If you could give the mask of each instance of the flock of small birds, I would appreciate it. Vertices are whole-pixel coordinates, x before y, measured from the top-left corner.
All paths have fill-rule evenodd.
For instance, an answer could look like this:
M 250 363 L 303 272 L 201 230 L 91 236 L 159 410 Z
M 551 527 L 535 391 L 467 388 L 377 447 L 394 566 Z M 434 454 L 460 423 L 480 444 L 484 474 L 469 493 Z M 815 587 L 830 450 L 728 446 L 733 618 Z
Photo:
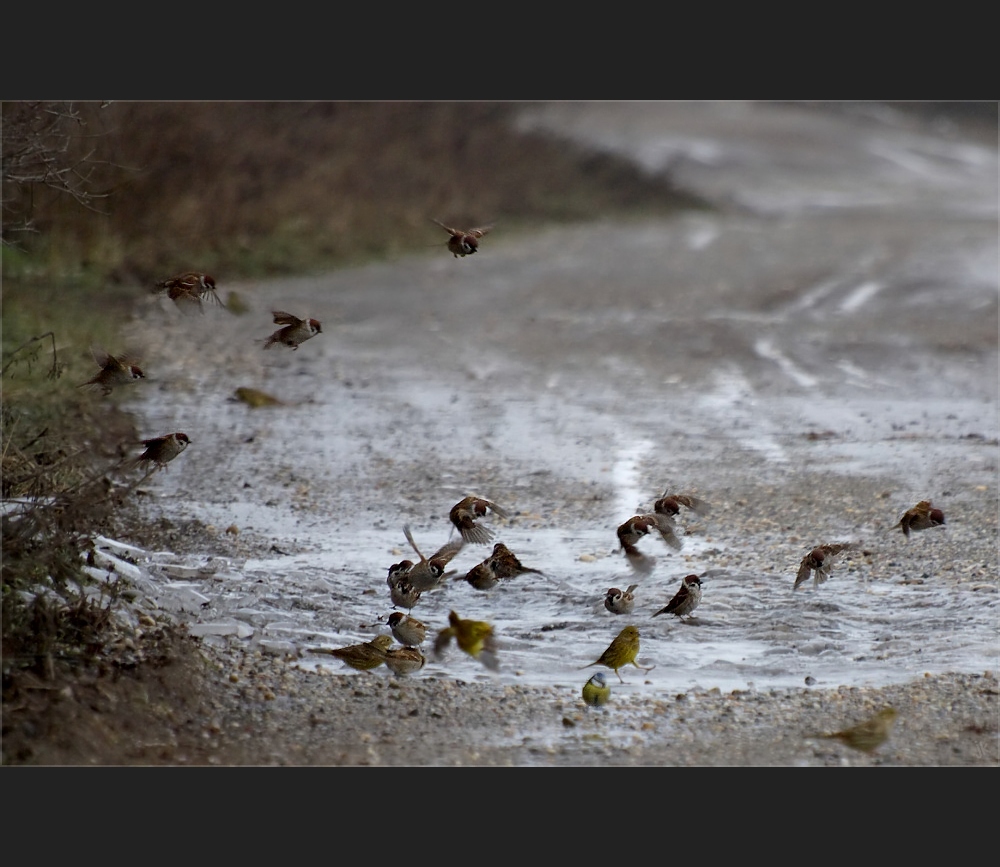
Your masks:
M 190 271 L 156 283 L 153 289 L 154 294 L 166 295 L 184 312 L 195 310 L 203 313 L 206 304 L 221 308 L 226 308 L 217 293 L 217 285 L 214 277 L 205 273 Z M 109 396 L 115 388 L 133 384 L 146 378 L 137 352 L 128 352 L 115 356 L 98 346 L 91 346 L 91 352 L 99 369 L 92 378 L 80 384 L 79 388 L 100 389 L 102 396 Z M 143 466 L 149 468 L 150 473 L 163 469 L 184 451 L 191 441 L 186 432 L 179 431 L 139 441 L 143 448 L 143 452 L 125 463 L 130 466 Z M 265 350 L 281 345 L 296 351 L 302 343 L 322 332 L 321 322 L 313 318 L 301 318 L 283 311 L 272 311 L 273 324 L 282 326 L 261 341 Z M 253 389 L 238 388 L 235 397 L 253 406 L 283 403 L 271 396 Z
M 397 676 L 407 676 L 422 669 L 427 661 L 420 647 L 428 637 L 428 627 L 411 615 L 422 594 L 445 587 L 449 580 L 464 580 L 476 590 L 488 591 L 523 574 L 545 574 L 540 570 L 524 564 L 482 521 L 486 516 L 508 519 L 509 512 L 494 502 L 471 494 L 454 505 L 448 515 L 456 535 L 427 557 L 419 549 L 407 524 L 402 530 L 417 559 L 405 559 L 388 567 L 387 584 L 391 603 L 396 609 L 386 618 L 391 635 L 379 634 L 369 641 L 338 648 L 312 647 L 311 653 L 332 655 L 356 670 L 370 671 L 384 664 Z M 703 518 L 712 512 L 708 502 L 691 493 L 666 493 L 654 501 L 652 510 L 631 516 L 617 527 L 618 549 L 638 576 L 649 575 L 657 559 L 637 547 L 646 536 L 654 535 L 675 551 L 683 548 L 676 521 L 684 510 Z M 500 668 L 496 635 L 488 622 L 462 618 L 452 610 L 446 626 L 435 632 L 432 655 L 440 661 L 453 639 L 460 649 L 494 672 Z M 223 308 L 214 276 L 192 270 L 155 284 L 152 292 L 165 295 L 182 310 L 204 312 L 205 304 Z M 91 350 L 99 372 L 78 387 L 97 389 L 106 397 L 115 389 L 146 379 L 137 353 L 130 352 L 115 356 L 96 346 Z M 839 555 L 858 546 L 851 542 L 819 544 L 802 557 L 792 586 L 795 591 L 812 576 L 814 590 L 828 580 Z M 897 713 L 888 707 L 874 717 L 844 731 L 810 736 L 836 739 L 855 749 L 871 752 L 886 740 Z M 273 324 L 281 326 L 262 341 L 265 351 L 280 345 L 294 350 L 323 330 L 318 320 L 272 310 Z M 624 684 L 619 669 L 631 664 L 645 673 L 653 669 L 639 666 L 640 632 L 633 624 L 624 627 L 598 659 L 583 667 L 602 666 L 611 669 Z M 163 469 L 192 443 L 186 433 L 180 431 L 142 440 L 143 452 L 128 463 Z M 691 619 L 703 596 L 702 577 L 690 573 L 667 604 L 652 615 L 671 614 L 680 619 Z M 944 512 L 925 499 L 906 511 L 892 529 L 900 529 L 904 535 L 945 525 Z M 473 255 L 492 225 L 460 230 L 433 220 L 450 235 L 445 245 L 456 259 Z M 609 587 L 603 600 L 606 610 L 615 615 L 632 615 L 638 583 L 624 589 Z M 588 706 L 600 707 L 609 701 L 611 690 L 603 673 L 597 672 L 584 683 L 581 696 Z M 465 545 L 491 545 L 492 553 L 463 574 L 447 567 Z

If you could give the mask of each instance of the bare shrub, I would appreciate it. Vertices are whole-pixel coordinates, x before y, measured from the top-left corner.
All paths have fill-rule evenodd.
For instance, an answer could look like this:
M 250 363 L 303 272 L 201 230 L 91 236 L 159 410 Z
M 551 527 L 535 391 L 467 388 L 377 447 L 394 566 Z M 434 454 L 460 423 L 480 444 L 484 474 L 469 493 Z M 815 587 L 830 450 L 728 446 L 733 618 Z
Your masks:
M 35 220 L 36 207 L 48 201 L 49 197 L 67 198 L 86 209 L 97 211 L 98 202 L 107 196 L 108 171 L 112 166 L 99 156 L 99 139 L 103 132 L 94 130 L 84 114 L 95 111 L 92 103 L 84 110 L 70 102 L 21 102 L 3 102 L 0 147 L 0 177 L 3 195 L 2 220 L 2 236 L 5 244 L 18 233 L 38 231 Z

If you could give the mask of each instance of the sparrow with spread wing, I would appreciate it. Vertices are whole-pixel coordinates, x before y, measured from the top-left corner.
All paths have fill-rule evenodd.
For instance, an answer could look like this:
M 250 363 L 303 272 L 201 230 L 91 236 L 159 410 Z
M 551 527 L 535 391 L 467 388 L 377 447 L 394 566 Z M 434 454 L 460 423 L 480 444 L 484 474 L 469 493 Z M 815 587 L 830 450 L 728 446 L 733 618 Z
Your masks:
M 801 560 L 792 590 L 798 589 L 812 574 L 814 588 L 825 582 L 830 576 L 832 567 L 841 553 L 854 547 L 852 543 L 823 544 L 813 549 Z
M 476 521 L 491 512 L 499 518 L 508 518 L 507 512 L 493 502 L 476 496 L 467 496 L 457 503 L 450 509 L 449 518 L 466 542 L 474 544 L 488 544 L 493 540 L 494 534 L 490 529 Z
M 476 253 L 479 246 L 479 240 L 494 227 L 490 225 L 468 229 L 459 229 L 450 227 L 435 219 L 434 222 L 450 234 L 447 244 L 448 248 L 456 258 Z
M 313 318 L 301 319 L 291 314 L 281 311 L 272 311 L 273 323 L 284 326 L 271 334 L 264 343 L 264 350 L 279 344 L 290 347 L 296 351 L 300 344 L 322 332 L 321 323 Z
M 945 516 L 941 509 L 932 507 L 931 500 L 922 500 L 905 512 L 898 523 L 890 529 L 900 529 L 908 539 L 911 531 L 920 531 L 945 525 Z

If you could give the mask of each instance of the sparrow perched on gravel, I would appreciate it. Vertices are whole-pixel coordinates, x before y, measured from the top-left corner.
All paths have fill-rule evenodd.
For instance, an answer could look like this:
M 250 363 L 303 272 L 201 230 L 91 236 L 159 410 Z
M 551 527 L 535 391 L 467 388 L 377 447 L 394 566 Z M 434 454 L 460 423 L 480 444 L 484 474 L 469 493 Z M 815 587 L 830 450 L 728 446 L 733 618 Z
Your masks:
M 340 659 L 349 666 L 358 670 L 370 670 L 376 668 L 385 662 L 386 653 L 393 643 L 392 637 L 387 635 L 379 635 L 367 642 L 339 648 L 309 648 L 311 653 L 332 655 Z
M 694 574 L 683 577 L 681 587 L 666 606 L 652 615 L 657 616 L 661 614 L 673 614 L 680 618 L 691 615 L 700 602 L 702 597 L 701 579 Z
M 397 677 L 406 676 L 422 669 L 426 663 L 426 659 L 420 650 L 414 647 L 399 647 L 388 649 L 385 653 L 384 663 Z
M 638 584 L 632 584 L 624 591 L 616 587 L 612 587 L 607 590 L 604 600 L 604 605 L 607 610 L 614 614 L 631 614 L 634 608 L 634 591 L 638 586 Z
M 841 543 L 837 544 L 827 544 L 816 547 L 802 559 L 796 577 L 793 590 L 798 589 L 809 577 L 811 572 L 813 576 L 813 585 L 815 589 L 830 577 L 832 567 L 838 555 L 844 551 L 854 547 L 852 543 Z
M 616 529 L 621 548 L 632 567 L 642 574 L 651 572 L 656 559 L 643 554 L 636 546 L 638 541 L 655 529 L 667 544 L 677 550 L 681 549 L 681 543 L 672 528 L 672 520 L 666 516 L 649 513 L 631 517 Z
M 273 323 L 284 326 L 273 333 L 267 338 L 264 344 L 264 349 L 268 349 L 277 344 L 288 346 L 296 351 L 301 343 L 322 332 L 321 323 L 313 318 L 301 319 L 291 314 L 280 311 L 272 311 Z
M 493 540 L 494 534 L 491 530 L 481 524 L 477 524 L 476 519 L 484 517 L 489 511 L 501 518 L 508 518 L 508 513 L 496 504 L 488 500 L 469 495 L 454 505 L 449 512 L 449 518 L 453 524 L 457 528 L 465 542 L 475 544 L 488 544 Z
M 135 358 L 127 354 L 114 357 L 98 346 L 94 346 L 90 348 L 94 359 L 101 369 L 94 377 L 77 387 L 100 387 L 104 396 L 111 393 L 114 387 L 131 384 L 146 377 L 143 371 L 137 366 Z
M 640 647 L 640 637 L 638 628 L 632 624 L 625 627 L 596 661 L 582 668 L 586 668 L 596 665 L 602 665 L 614 670 L 620 681 L 624 683 L 618 670 L 626 664 L 631 664 L 645 672 L 651 671 L 654 666 L 647 668 L 639 666 L 636 660 Z
M 434 655 L 439 659 L 454 637 L 460 649 L 479 661 L 489 669 L 495 671 L 499 669 L 499 662 L 496 656 L 496 647 L 493 627 L 487 622 L 461 619 L 456 612 L 449 612 L 449 626 L 439 631 L 435 640 Z
M 390 591 L 390 598 L 393 605 L 410 609 L 416 604 L 423 592 L 410 584 L 407 578 L 408 573 L 414 564 L 409 560 L 404 560 L 389 567 L 386 581 Z
M 460 538 L 449 541 L 434 553 L 429 559 L 424 556 L 416 545 L 411 533 L 409 525 L 404 525 L 403 530 L 408 541 L 420 559 L 407 570 L 406 579 L 415 589 L 422 591 L 429 590 L 441 585 L 444 579 L 455 573 L 445 573 L 445 568 L 464 545 L 464 540 Z
M 677 517 L 682 506 L 700 515 L 705 515 L 709 513 L 711 507 L 705 501 L 691 494 L 675 494 L 671 495 L 665 492 L 663 496 L 654 502 L 654 513 L 667 515 L 672 518 Z
M 492 229 L 492 225 L 464 230 L 450 227 L 436 220 L 432 220 L 451 235 L 447 243 L 448 248 L 456 258 L 476 253 L 479 245 L 479 240 Z
M 905 536 L 909 539 L 910 531 L 922 531 L 933 527 L 946 525 L 944 512 L 938 508 L 932 508 L 931 500 L 923 500 L 905 512 L 898 523 L 890 529 L 900 528 Z
M 167 292 L 169 298 L 179 305 L 186 304 L 196 305 L 200 307 L 203 300 L 207 300 L 217 306 L 224 306 L 216 293 L 216 283 L 214 278 L 207 274 L 192 271 L 183 273 L 155 285 L 154 291 L 158 293 Z
M 835 739 L 854 749 L 870 754 L 874 752 L 889 736 L 897 716 L 897 711 L 891 707 L 886 707 L 871 718 L 849 728 L 832 733 L 812 735 L 808 737 Z
M 191 442 L 188 436 L 182 432 L 176 432 L 171 434 L 140 441 L 146 447 L 142 454 L 133 460 L 135 464 L 154 464 L 156 469 L 165 468 L 166 464 L 178 456 Z
M 388 624 L 396 640 L 405 647 L 417 647 L 425 640 L 427 628 L 425 624 L 410 615 L 395 611 L 388 616 Z
M 610 688 L 603 673 L 597 672 L 584 685 L 582 691 L 582 696 L 585 703 L 591 706 L 600 706 L 606 703 L 610 696 Z

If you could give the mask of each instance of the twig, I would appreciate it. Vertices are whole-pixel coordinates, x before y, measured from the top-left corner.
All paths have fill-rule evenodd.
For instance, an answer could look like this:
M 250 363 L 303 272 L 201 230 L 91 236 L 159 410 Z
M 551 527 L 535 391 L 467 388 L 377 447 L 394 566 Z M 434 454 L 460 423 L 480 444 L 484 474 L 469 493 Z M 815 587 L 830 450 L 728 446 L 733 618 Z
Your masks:
M 52 348 L 53 362 L 52 367 L 46 377 L 52 379 L 58 378 L 61 372 L 58 363 L 56 346 L 54 336 L 54 332 L 50 331 L 31 338 L 11 353 L 11 357 L 0 371 L 0 376 L 5 375 L 8 369 L 13 363 L 17 354 L 18 353 L 33 343 L 49 337 L 52 344 Z

